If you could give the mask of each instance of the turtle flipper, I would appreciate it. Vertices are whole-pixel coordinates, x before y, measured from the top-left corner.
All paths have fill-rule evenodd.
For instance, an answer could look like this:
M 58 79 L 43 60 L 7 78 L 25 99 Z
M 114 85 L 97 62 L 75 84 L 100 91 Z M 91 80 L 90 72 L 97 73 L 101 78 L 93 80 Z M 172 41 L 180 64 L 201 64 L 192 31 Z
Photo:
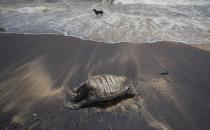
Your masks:
M 141 108 L 143 107 L 143 100 L 139 95 L 135 95 L 134 97 L 134 101 L 137 106 Z
M 89 102 L 85 99 L 77 103 L 70 103 L 70 102 L 66 104 L 66 107 L 73 109 L 77 109 L 83 107 L 85 105 L 89 104 Z
M 72 104 L 68 103 L 67 105 L 66 103 L 66 107 L 73 109 L 77 109 L 81 107 L 77 104 Z

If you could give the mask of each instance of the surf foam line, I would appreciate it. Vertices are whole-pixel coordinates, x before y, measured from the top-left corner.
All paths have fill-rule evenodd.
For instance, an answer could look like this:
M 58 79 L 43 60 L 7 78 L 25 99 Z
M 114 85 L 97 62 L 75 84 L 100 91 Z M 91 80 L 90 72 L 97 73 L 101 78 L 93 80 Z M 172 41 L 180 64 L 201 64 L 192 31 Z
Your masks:
M 161 5 L 203 5 L 210 4 L 210 1 L 202 0 L 177 0 L 173 1 L 169 0 L 115 0 L 114 3 L 115 4 L 140 4 L 138 3 L 142 4 L 146 4 Z

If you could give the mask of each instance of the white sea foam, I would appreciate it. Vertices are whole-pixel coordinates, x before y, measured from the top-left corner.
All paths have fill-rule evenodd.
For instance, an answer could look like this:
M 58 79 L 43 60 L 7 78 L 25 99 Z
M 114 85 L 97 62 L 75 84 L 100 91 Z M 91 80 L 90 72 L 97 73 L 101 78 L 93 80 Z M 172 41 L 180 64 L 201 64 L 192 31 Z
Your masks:
M 138 3 L 145 4 L 162 5 L 203 5 L 210 4 L 210 1 L 206 0 L 115 0 L 114 3 L 117 4 L 115 3 L 126 4 L 134 4 Z
M 210 43 L 210 5 L 169 5 L 165 6 L 152 4 L 111 4 L 112 0 L 104 0 L 101 2 L 78 0 L 61 0 L 63 1 L 49 3 L 40 1 L 35 3 L 15 3 L 17 4 L 0 3 L 0 25 L 9 32 L 20 33 L 43 34 L 43 33 L 62 34 L 67 36 L 71 35 L 91 40 L 109 42 L 109 43 L 122 42 L 133 42 L 138 43 L 142 42 L 169 41 L 176 41 L 188 43 Z M 106 13 L 102 16 L 97 16 L 92 12 L 92 8 L 101 9 Z

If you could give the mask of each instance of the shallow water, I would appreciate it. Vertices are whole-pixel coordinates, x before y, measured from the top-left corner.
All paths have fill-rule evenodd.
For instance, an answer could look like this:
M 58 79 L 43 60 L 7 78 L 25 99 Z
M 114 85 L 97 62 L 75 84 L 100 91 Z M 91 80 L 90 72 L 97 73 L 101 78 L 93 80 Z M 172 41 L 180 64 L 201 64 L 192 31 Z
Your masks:
M 160 0 L 157 1 L 153 0 L 97 0 L 62 0 L 58 2 L 55 0 L 32 0 L 28 1 L 24 0 L 5 0 L 0 2 L 0 26 L 6 29 L 7 32 L 40 34 L 45 33 L 72 35 L 86 39 L 107 42 L 148 42 L 148 43 L 156 41 L 178 41 L 188 43 L 210 43 L 210 0 L 176 0 L 178 1 Z M 106 13 L 102 16 L 97 16 L 92 12 L 92 8 L 101 9 Z

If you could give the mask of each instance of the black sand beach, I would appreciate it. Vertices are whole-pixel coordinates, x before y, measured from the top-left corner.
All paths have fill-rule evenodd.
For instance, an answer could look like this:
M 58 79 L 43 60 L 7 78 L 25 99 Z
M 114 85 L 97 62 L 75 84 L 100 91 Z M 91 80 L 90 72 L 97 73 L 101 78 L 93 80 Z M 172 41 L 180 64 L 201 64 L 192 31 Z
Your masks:
M 79 129 L 94 130 L 160 130 L 210 130 L 210 52 L 186 44 L 170 42 L 159 42 L 151 44 L 146 43 L 142 44 L 119 43 L 115 44 L 98 43 L 91 41 L 87 41 L 72 37 L 59 36 L 53 35 L 31 35 L 9 34 L 0 34 L 0 130 L 7 130 L 18 129 L 23 130 L 27 129 L 38 130 L 75 130 Z M 97 74 L 109 74 L 124 75 L 129 77 L 135 82 L 135 86 L 142 97 L 142 107 L 138 107 L 134 102 L 132 97 L 120 98 L 113 101 L 97 104 L 77 110 L 71 110 L 64 107 L 65 92 L 65 88 L 74 88 L 89 77 Z M 161 73 L 169 73 L 165 75 L 161 75 Z

